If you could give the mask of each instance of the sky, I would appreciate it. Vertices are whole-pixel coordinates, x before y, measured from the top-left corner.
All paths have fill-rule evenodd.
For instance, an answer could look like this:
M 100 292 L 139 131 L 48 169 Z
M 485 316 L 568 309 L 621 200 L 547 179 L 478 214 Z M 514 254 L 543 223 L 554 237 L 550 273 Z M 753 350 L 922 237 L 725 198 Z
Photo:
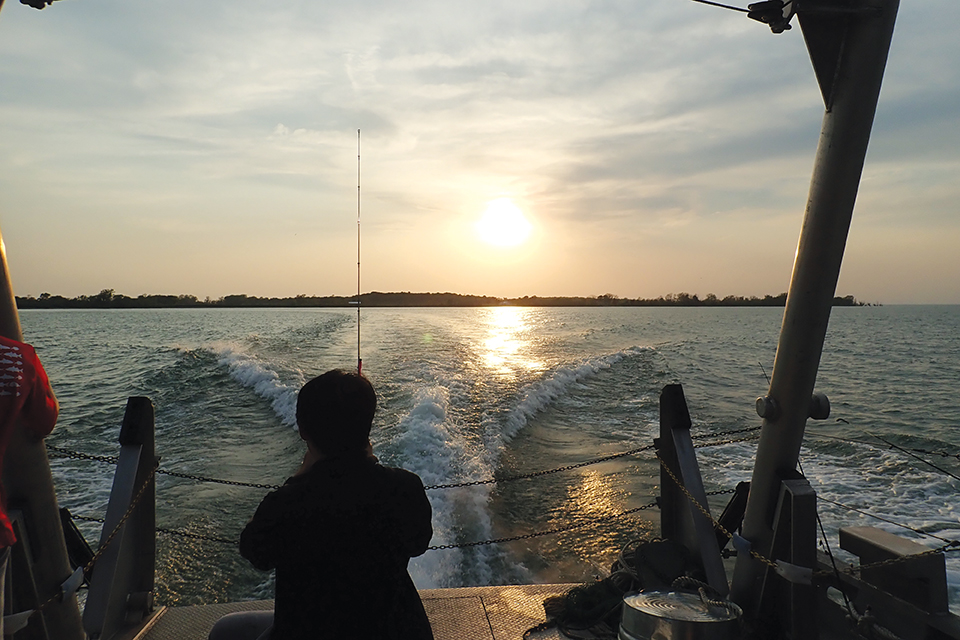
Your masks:
M 7 0 L 0 14 L 0 224 L 17 295 L 91 295 L 108 288 L 124 294 L 258 295 L 350 295 L 357 290 L 357 130 L 361 130 L 361 290 L 365 291 L 442 291 L 510 297 L 525 295 L 655 297 L 671 293 L 759 296 L 787 291 L 824 108 L 799 28 L 778 35 L 742 14 L 685 0 L 529 0 L 525 2 L 238 0 L 61 0 L 41 11 Z M 902 2 L 837 293 L 879 303 L 960 303 L 960 37 L 960 3 L 950 0 Z M 529 226 L 529 239 L 513 246 L 494 245 L 476 226 L 492 202 L 521 213 Z

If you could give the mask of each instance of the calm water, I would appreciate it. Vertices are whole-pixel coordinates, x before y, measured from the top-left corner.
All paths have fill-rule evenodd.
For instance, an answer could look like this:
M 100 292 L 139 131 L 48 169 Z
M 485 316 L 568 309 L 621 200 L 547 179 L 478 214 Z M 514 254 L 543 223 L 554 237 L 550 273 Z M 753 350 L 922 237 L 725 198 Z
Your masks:
M 384 463 L 417 471 L 427 485 L 512 475 L 560 466 L 649 444 L 658 429 L 658 393 L 666 383 L 682 382 L 697 432 L 717 432 L 759 425 L 752 401 L 767 390 L 764 372 L 772 369 L 782 309 L 484 309 L 369 309 L 363 315 L 363 368 L 379 392 L 380 406 L 374 429 L 375 452 Z M 157 446 L 163 469 L 277 485 L 297 468 L 303 447 L 293 427 L 296 390 L 305 380 L 330 368 L 356 366 L 356 314 L 349 310 L 193 310 L 29 311 L 21 314 L 25 335 L 39 350 L 62 404 L 61 419 L 49 443 L 87 453 L 114 456 L 126 397 L 150 396 L 157 409 Z M 906 446 L 960 453 L 960 413 L 955 390 L 960 377 L 960 307 L 835 308 L 817 388 L 830 396 L 834 412 L 829 420 L 810 424 L 802 464 L 819 495 L 950 539 L 960 536 L 959 482 L 889 448 L 817 437 L 813 433 L 874 442 L 868 431 Z M 581 522 L 587 525 L 576 531 L 505 544 L 428 552 L 410 565 L 420 588 L 540 581 L 579 581 L 603 573 L 625 541 L 657 533 L 656 510 L 616 520 L 615 513 L 649 503 L 658 492 L 655 464 L 648 453 L 535 479 L 470 488 L 431 491 L 436 545 L 518 535 Z M 158 600 L 164 604 L 224 601 L 272 595 L 271 577 L 251 569 L 230 545 L 160 534 L 157 574 Z M 235 538 L 263 495 L 263 491 L 158 476 L 158 525 L 205 536 Z M 80 516 L 103 516 L 114 468 L 102 463 L 56 459 L 51 462 L 61 503 Z M 697 450 L 708 490 L 729 487 L 749 478 L 755 441 Z M 907 534 L 893 526 L 823 503 L 820 508 L 834 549 L 838 525 L 867 524 Z M 947 555 L 954 609 L 960 599 L 960 554 Z M 959 474 L 957 458 L 934 458 L 934 463 Z M 98 524 L 82 523 L 88 540 L 98 540 Z M 907 533 L 932 547 L 941 542 Z M 724 495 L 712 507 L 722 510 Z

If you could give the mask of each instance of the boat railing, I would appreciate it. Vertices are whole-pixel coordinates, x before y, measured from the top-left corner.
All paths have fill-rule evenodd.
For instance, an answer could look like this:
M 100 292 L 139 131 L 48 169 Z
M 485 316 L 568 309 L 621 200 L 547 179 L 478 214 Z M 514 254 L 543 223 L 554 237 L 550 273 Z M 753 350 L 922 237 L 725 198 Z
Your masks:
M 143 620 L 153 609 L 152 597 L 157 533 L 174 535 L 236 545 L 236 539 L 205 535 L 159 527 L 155 519 L 155 478 L 158 474 L 198 481 L 269 490 L 279 485 L 217 478 L 159 468 L 153 445 L 153 406 L 147 398 L 130 398 L 121 428 L 119 457 L 83 453 L 48 444 L 49 457 L 88 460 L 117 466 L 106 517 L 71 516 L 75 519 L 103 523 L 99 549 L 79 562 L 71 556 L 82 575 L 89 578 L 89 591 L 83 616 L 84 631 L 92 638 L 107 639 Z M 661 495 L 643 505 L 605 516 L 612 521 L 656 507 L 660 507 L 662 535 L 676 536 L 696 546 L 696 555 L 713 554 L 715 563 L 735 553 L 748 483 L 742 483 L 735 489 L 705 491 L 702 480 L 698 480 L 697 497 L 689 492 L 688 483 L 680 479 L 690 477 L 691 468 L 681 469 L 679 463 L 663 464 L 663 451 L 657 452 L 662 471 Z M 960 541 L 943 538 L 831 500 L 825 501 L 940 540 L 943 544 L 934 550 L 921 545 L 895 557 L 873 548 L 873 533 L 858 536 L 868 541 L 853 545 L 852 553 L 864 552 L 859 569 L 887 581 L 894 565 L 909 564 L 913 573 L 918 559 L 936 569 L 937 557 L 941 566 L 944 552 L 960 550 Z M 662 426 L 671 424 L 670 415 L 681 415 L 680 426 L 686 425 L 685 455 L 688 459 L 694 449 L 756 440 L 758 427 L 689 435 L 689 418 L 679 384 L 666 387 L 665 394 L 682 403 L 682 408 L 661 413 Z M 514 475 L 427 486 L 432 491 L 528 480 L 638 455 L 663 446 L 664 433 L 652 444 L 559 467 Z M 802 476 L 789 481 L 783 518 L 791 527 L 802 521 L 808 529 L 816 521 L 815 498 Z M 844 580 L 837 571 L 824 568 L 822 560 L 780 553 L 764 559 L 771 570 L 780 575 L 804 564 L 809 570 L 821 563 L 816 575 L 807 576 L 843 586 Z M 584 528 L 594 522 L 577 522 L 570 525 L 497 539 L 430 546 L 433 551 L 504 543 Z M 719 520 L 710 515 L 707 496 L 735 494 Z M 694 506 L 705 517 L 699 533 L 689 528 L 694 509 L 683 505 Z M 805 531 L 806 542 L 801 546 L 815 554 L 815 532 Z M 799 605 L 792 617 L 800 623 L 807 621 Z M 17 605 L 38 607 L 36 598 L 28 602 L 21 597 Z M 928 454 L 954 457 L 947 451 L 923 451 Z M 67 547 L 84 546 L 67 535 Z M 863 440 L 847 439 L 850 443 L 879 446 Z M 725 549 L 730 538 L 735 540 L 734 551 Z M 713 580 L 725 583 L 727 578 L 714 575 Z M 702 538 L 714 540 L 704 548 Z M 24 549 L 29 543 L 29 536 L 24 535 Z M 42 616 L 27 616 L 42 622 Z M 944 600 L 937 590 L 936 601 Z M 72 528 L 68 517 L 65 530 Z M 793 540 L 794 531 L 786 539 Z

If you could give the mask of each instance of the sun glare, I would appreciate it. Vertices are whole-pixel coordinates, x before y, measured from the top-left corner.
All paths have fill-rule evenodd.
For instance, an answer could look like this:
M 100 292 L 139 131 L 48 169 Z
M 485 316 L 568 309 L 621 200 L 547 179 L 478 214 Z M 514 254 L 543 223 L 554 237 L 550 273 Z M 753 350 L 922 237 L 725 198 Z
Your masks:
M 483 241 L 496 246 L 505 247 L 512 247 L 524 243 L 528 238 L 532 230 L 532 226 L 523 213 L 509 198 L 500 198 L 489 202 L 483 215 L 476 225 L 476 229 L 479 236 Z

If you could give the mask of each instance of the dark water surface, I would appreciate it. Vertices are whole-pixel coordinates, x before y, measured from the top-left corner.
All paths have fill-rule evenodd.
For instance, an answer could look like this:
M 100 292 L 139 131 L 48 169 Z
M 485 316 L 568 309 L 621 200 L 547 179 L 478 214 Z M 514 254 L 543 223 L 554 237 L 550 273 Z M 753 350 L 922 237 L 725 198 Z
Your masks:
M 714 433 L 760 425 L 752 406 L 773 366 L 782 308 L 608 308 L 556 309 L 503 307 L 474 309 L 368 309 L 363 316 L 363 369 L 379 391 L 380 405 L 373 436 L 381 462 L 417 471 L 428 485 L 510 476 L 571 464 L 649 444 L 657 431 L 658 392 L 666 383 L 682 382 L 697 433 Z M 350 368 L 356 365 L 356 313 L 346 309 L 196 309 L 188 310 L 26 311 L 21 315 L 25 334 L 38 350 L 62 403 L 61 419 L 49 443 L 90 454 L 114 455 L 126 397 L 145 394 L 157 405 L 157 449 L 164 469 L 219 478 L 278 485 L 297 468 L 303 447 L 293 427 L 296 390 L 309 378 L 333 367 Z M 925 458 L 960 476 L 960 412 L 955 391 L 960 380 L 960 306 L 893 306 L 834 309 L 817 387 L 831 398 L 833 413 L 827 421 L 810 423 L 801 463 L 819 495 L 951 540 L 960 537 L 960 482 L 882 444 L 872 433 L 903 446 L 955 455 Z M 436 546 L 518 535 L 583 523 L 578 530 L 504 544 L 428 552 L 410 565 L 420 588 L 522 582 L 577 581 L 601 574 L 628 540 L 658 532 L 656 508 L 634 517 L 615 518 L 621 511 L 650 503 L 659 491 L 655 464 L 650 452 L 537 478 L 468 488 L 431 491 Z M 230 544 L 159 534 L 158 599 L 163 604 L 207 603 L 272 595 L 271 577 L 250 568 Z M 159 476 L 157 482 L 158 525 L 203 536 L 234 539 L 262 497 L 264 491 Z M 51 462 L 61 503 L 80 516 L 103 516 L 114 469 L 104 463 L 58 459 Z M 755 440 L 697 450 L 708 491 L 749 479 Z M 836 528 L 847 524 L 877 525 L 936 547 L 941 543 L 823 502 L 821 508 L 832 549 L 837 547 Z M 947 558 L 954 608 L 960 600 L 960 553 Z M 80 525 L 89 540 L 99 539 L 99 524 Z M 712 507 L 722 510 L 724 495 Z

